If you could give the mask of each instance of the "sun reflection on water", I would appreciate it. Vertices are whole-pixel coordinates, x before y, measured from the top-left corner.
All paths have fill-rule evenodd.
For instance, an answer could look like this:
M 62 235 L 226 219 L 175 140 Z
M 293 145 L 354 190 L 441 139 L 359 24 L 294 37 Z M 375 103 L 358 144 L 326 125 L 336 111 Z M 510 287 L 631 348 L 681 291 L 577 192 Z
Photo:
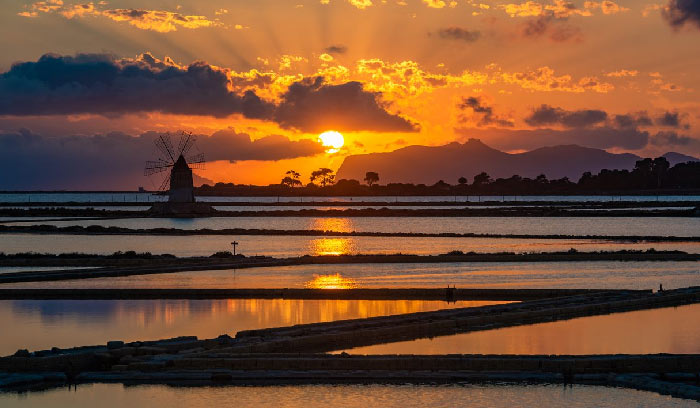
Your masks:
M 354 245 L 354 241 L 346 238 L 321 238 L 312 240 L 309 243 L 311 255 L 342 255 L 349 254 L 353 251 Z
M 313 219 L 311 224 L 310 229 L 326 231 L 348 232 L 352 232 L 354 230 L 354 226 L 352 220 L 348 218 L 334 218 L 320 217 Z
M 353 279 L 344 277 L 339 274 L 335 274 L 331 275 L 315 275 L 312 280 L 305 283 L 305 288 L 316 289 L 350 289 L 358 287 L 358 283 Z

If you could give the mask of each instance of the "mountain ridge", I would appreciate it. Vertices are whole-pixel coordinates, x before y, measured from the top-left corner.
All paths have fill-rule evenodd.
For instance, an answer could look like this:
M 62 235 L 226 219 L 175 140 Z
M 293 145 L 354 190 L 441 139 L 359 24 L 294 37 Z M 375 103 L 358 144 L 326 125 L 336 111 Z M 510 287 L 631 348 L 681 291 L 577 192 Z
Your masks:
M 337 171 L 336 179 L 351 179 L 362 180 L 368 170 L 379 173 L 381 183 L 413 183 L 432 184 L 441 179 L 453 185 L 459 177 L 465 176 L 471 181 L 475 175 L 484 171 L 494 178 L 505 178 L 515 175 L 532 178 L 544 173 L 550 180 L 566 177 L 576 182 L 584 172 L 589 171 L 595 174 L 604 169 L 626 169 L 631 170 L 641 157 L 631 153 L 611 153 L 601 149 L 580 146 L 573 144 L 541 147 L 524 153 L 509 153 L 500 151 L 485 144 L 480 139 L 470 139 L 463 144 L 455 142 L 440 146 L 428 146 L 414 145 L 401 148 L 391 152 L 373 153 L 347 156 Z M 672 166 L 679 162 L 698 161 L 697 158 L 673 152 L 662 155 L 668 159 Z

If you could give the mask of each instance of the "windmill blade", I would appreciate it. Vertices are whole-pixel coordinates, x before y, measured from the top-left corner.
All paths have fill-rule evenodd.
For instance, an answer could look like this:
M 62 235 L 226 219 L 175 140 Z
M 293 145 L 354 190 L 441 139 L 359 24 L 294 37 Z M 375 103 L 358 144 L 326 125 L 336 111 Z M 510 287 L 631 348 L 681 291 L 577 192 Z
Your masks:
M 170 177 L 168 176 L 164 178 L 164 179 L 158 190 L 160 192 L 162 192 L 169 191 L 170 187 Z
M 156 146 L 161 152 L 166 160 L 169 159 L 173 164 L 176 160 L 175 153 L 169 134 L 160 134 L 154 142 Z
M 197 138 L 190 133 L 183 132 L 181 138 L 179 142 L 178 151 L 178 155 L 186 156 L 187 154 L 194 144 Z
M 187 158 L 187 162 L 190 167 L 190 168 L 194 169 L 203 170 L 205 167 L 205 161 L 204 154 L 199 154 L 193 155 Z
M 165 171 L 173 167 L 173 164 L 167 162 L 163 160 L 156 161 L 147 161 L 144 171 L 144 176 L 148 176 Z

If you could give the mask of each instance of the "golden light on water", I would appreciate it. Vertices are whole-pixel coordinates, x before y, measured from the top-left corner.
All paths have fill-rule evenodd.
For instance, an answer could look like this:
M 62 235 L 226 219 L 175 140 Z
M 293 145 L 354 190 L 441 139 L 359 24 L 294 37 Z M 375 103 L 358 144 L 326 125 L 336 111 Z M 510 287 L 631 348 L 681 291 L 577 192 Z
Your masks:
M 310 241 L 310 251 L 312 255 L 320 256 L 327 255 L 333 255 L 338 256 L 340 255 L 351 254 L 353 246 L 349 238 L 322 238 Z
M 330 275 L 314 275 L 314 278 L 312 280 L 305 283 L 305 288 L 316 289 L 350 289 L 355 288 L 358 286 L 357 282 L 353 279 L 344 277 L 339 274 L 334 274 Z
M 336 131 L 331 130 L 322 133 L 319 135 L 318 140 L 323 146 L 327 148 L 326 151 L 328 153 L 336 153 L 343 147 L 344 143 L 344 139 L 343 135 Z
M 350 218 L 334 218 L 320 217 L 318 218 L 314 218 L 312 223 L 309 228 L 312 229 L 326 231 L 351 232 L 355 229 Z

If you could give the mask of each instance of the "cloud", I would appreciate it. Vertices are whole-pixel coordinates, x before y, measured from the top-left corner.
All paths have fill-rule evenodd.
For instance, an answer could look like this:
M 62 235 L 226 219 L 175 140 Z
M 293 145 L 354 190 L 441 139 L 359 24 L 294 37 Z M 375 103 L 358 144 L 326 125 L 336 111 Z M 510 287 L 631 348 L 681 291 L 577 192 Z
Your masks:
M 143 176 L 144 161 L 153 159 L 155 132 L 148 132 L 136 137 L 117 132 L 102 135 L 46 137 L 25 129 L 17 132 L 0 133 L 0 172 L 14 176 L 0 179 L 0 190 L 52 189 L 92 189 L 103 190 L 126 189 L 135 190 L 137 186 L 159 187 L 159 180 L 154 181 L 157 185 L 153 186 L 148 178 Z M 224 129 L 209 136 L 198 135 L 197 148 L 205 155 L 206 161 L 275 160 L 312 156 L 325 150 L 317 141 L 307 140 L 292 141 L 283 136 L 271 135 L 252 141 L 247 134 Z M 173 138 L 174 143 L 179 139 Z
M 681 114 L 678 112 L 673 112 L 667 111 L 657 118 L 656 117 L 655 123 L 659 126 L 667 127 L 676 128 L 683 126 L 681 122 Z M 685 125 L 687 129 L 690 126 Z
M 107 18 L 117 22 L 125 22 L 140 29 L 149 30 L 165 33 L 175 31 L 179 28 L 196 29 L 206 27 L 219 27 L 224 25 L 217 19 L 210 19 L 204 16 L 194 15 L 185 15 L 175 12 L 160 10 L 150 10 L 130 8 L 126 9 L 104 9 L 99 7 L 107 3 L 100 2 L 97 6 L 92 2 L 82 4 L 64 5 L 63 0 L 50 0 L 37 2 L 27 6 L 27 10 L 17 14 L 26 17 L 37 17 L 39 13 L 56 13 L 68 19 L 79 18 L 90 16 Z M 217 15 L 223 14 L 222 9 L 216 12 Z
M 609 72 L 605 74 L 605 76 L 610 77 L 618 78 L 627 77 L 635 77 L 638 75 L 639 71 L 635 70 L 631 70 L 621 69 L 621 70 Z
M 442 0 L 422 0 L 422 1 L 427 7 L 432 8 L 443 8 L 446 6 L 446 2 Z
M 593 15 L 590 11 L 585 9 L 579 9 L 571 2 L 563 0 L 555 0 L 550 4 L 545 4 L 534 1 L 528 1 L 521 3 L 516 3 L 500 4 L 497 7 L 503 10 L 512 17 L 528 17 L 551 16 L 558 18 L 567 18 L 576 15 L 586 17 Z
M 584 2 L 584 8 L 590 10 L 596 9 L 600 9 L 604 15 L 610 15 L 629 11 L 629 9 L 619 5 L 612 1 L 608 0 L 604 0 L 600 2 L 594 1 L 588 1 Z
M 494 115 L 492 107 L 485 105 L 480 97 L 469 97 L 461 99 L 463 100 L 458 106 L 461 110 L 470 109 L 477 115 L 482 116 L 478 123 L 479 126 L 495 125 L 507 127 L 512 127 L 514 124 L 512 120 L 500 118 Z
M 556 76 L 554 70 L 547 66 L 544 66 L 528 72 L 504 72 L 500 73 L 502 81 L 507 84 L 517 85 L 526 90 L 531 90 L 549 92 L 556 91 L 563 92 L 580 93 L 588 91 L 592 91 L 600 93 L 606 93 L 615 89 L 612 84 L 601 81 L 596 76 L 587 77 L 583 77 L 576 81 L 569 75 Z
M 686 23 L 693 24 L 698 28 L 700 28 L 700 0 L 670 0 L 667 6 L 662 10 L 662 14 L 668 23 L 675 28 L 679 28 L 685 25 Z
M 524 121 L 532 126 L 553 125 L 561 125 L 570 128 L 584 128 L 600 124 L 605 122 L 608 116 L 605 111 L 597 110 L 585 110 L 569 111 L 544 104 L 534 110 Z
M 455 40 L 467 42 L 474 42 L 478 40 L 481 36 L 481 32 L 477 30 L 470 30 L 458 27 L 448 27 L 446 28 L 442 28 L 437 31 L 437 34 L 440 38 L 450 40 Z
M 687 136 L 681 135 L 674 131 L 662 131 L 657 133 L 650 139 L 650 144 L 658 146 L 686 146 L 690 144 L 696 140 Z
M 546 37 L 555 42 L 582 41 L 582 34 L 580 28 L 569 24 L 568 18 L 558 18 L 551 14 L 541 16 L 528 20 L 524 25 L 521 32 L 522 37 L 529 38 L 535 38 Z
M 636 113 L 620 114 L 613 116 L 613 122 L 617 127 L 622 128 L 631 128 L 651 126 L 653 124 L 651 119 L 645 111 Z
M 250 118 L 264 118 L 270 116 L 274 106 L 262 100 L 252 90 L 239 95 L 229 90 L 230 82 L 227 70 L 215 67 L 204 62 L 195 62 L 186 67 L 180 66 L 168 59 L 158 60 L 149 54 L 144 54 L 135 59 L 118 59 L 113 56 L 101 54 L 79 54 L 75 56 L 62 56 L 47 53 L 37 61 L 14 64 L 8 71 L 0 75 L 0 115 L 50 115 L 88 113 L 97 114 L 119 114 L 139 112 L 159 112 L 177 114 L 208 115 L 218 117 L 224 117 L 237 113 Z
M 314 79 L 308 78 L 291 85 L 287 92 L 283 94 L 274 118 L 283 128 L 293 128 L 306 132 L 319 132 L 330 129 L 350 131 L 367 130 L 389 132 L 414 132 L 418 130 L 418 126 L 403 117 L 387 112 L 387 105 L 380 101 L 381 93 L 365 91 L 361 83 L 353 81 L 337 85 L 325 84 L 322 76 Z
M 343 45 L 332 45 L 325 48 L 324 51 L 329 54 L 345 54 L 347 51 L 347 47 Z

